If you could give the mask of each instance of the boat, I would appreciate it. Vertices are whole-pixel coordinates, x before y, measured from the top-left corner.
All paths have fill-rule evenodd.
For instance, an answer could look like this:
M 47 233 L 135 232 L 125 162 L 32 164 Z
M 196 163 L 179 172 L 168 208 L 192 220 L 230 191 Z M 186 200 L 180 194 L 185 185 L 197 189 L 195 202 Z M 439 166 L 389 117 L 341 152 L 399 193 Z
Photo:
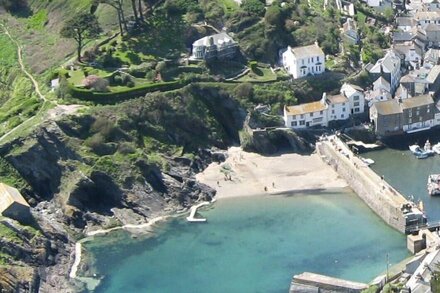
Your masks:
M 440 142 L 438 143 L 433 146 L 432 145 L 432 150 L 436 153 L 440 155 Z
M 428 155 L 433 155 L 435 154 L 435 150 L 434 152 L 431 146 L 431 142 L 430 144 L 429 138 L 425 143 L 424 147 L 424 151 L 428 153 Z
M 432 196 L 439 195 L 440 195 L 440 174 L 430 174 L 428 178 L 427 188 L 428 190 L 428 194 Z
M 362 161 L 368 166 L 369 166 L 375 163 L 375 161 L 369 158 L 361 158 Z
M 420 159 L 424 159 L 434 154 L 434 151 L 430 150 L 427 151 L 421 148 L 419 145 L 415 144 L 409 146 L 410 151 L 416 156 L 416 158 Z

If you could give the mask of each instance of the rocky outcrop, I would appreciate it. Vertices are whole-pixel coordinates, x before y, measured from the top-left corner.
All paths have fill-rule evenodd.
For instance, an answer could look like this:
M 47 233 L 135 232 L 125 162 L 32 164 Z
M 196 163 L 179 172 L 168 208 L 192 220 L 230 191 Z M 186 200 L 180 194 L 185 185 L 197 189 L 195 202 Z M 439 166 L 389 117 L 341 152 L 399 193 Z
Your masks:
M 20 139 L 3 146 L 0 150 L 0 154 L 9 164 L 13 166 L 28 184 L 30 189 L 24 195 L 31 205 L 31 211 L 35 219 L 35 237 L 21 228 L 18 223 L 8 224 L 18 238 L 14 240 L 0 238 L 0 252 L 10 256 L 11 261 L 7 264 L 11 271 L 0 278 L 0 289 L 27 292 L 40 289 L 40 292 L 76 292 L 75 286 L 67 277 L 73 259 L 72 254 L 74 242 L 87 229 L 105 228 L 116 225 L 145 223 L 151 218 L 191 206 L 194 202 L 211 199 L 215 194 L 215 190 L 194 180 L 194 175 L 214 160 L 221 161 L 225 159 L 223 153 L 202 149 L 192 158 L 180 157 L 164 157 L 167 167 L 163 168 L 141 157 L 132 164 L 128 164 L 118 172 L 108 172 L 94 168 L 93 162 L 78 153 L 80 140 L 65 133 L 56 122 L 47 122 L 25 139 Z M 18 273 L 12 269 L 15 265 L 24 268 L 20 272 L 26 272 L 26 277 L 17 278 Z
M 245 151 L 251 151 L 266 155 L 273 154 L 284 151 L 299 153 L 309 153 L 313 151 L 313 138 L 307 137 L 305 133 L 299 134 L 290 129 L 285 129 L 279 128 L 277 129 L 271 129 L 255 130 L 249 129 L 244 133 L 242 135 L 241 145 Z

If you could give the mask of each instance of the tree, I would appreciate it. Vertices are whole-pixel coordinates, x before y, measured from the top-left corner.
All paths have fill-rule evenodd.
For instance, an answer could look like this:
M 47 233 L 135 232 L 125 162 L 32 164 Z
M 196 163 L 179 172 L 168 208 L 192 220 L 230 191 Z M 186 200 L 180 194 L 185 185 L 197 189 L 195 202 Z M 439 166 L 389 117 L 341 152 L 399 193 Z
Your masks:
M 137 9 L 137 5 L 136 0 L 131 0 L 132 7 L 134 15 L 134 17 L 137 24 L 139 21 L 138 13 Z
M 81 52 L 84 46 L 87 39 L 91 39 L 96 37 L 101 33 L 101 29 L 97 20 L 96 16 L 88 13 L 80 13 L 65 23 L 65 24 L 60 33 L 62 37 L 67 38 L 73 38 L 77 43 L 77 47 L 78 61 L 81 61 Z
M 119 27 L 121 36 L 125 35 L 124 34 L 124 28 L 126 32 L 127 30 L 128 32 L 127 25 L 125 20 L 125 16 L 123 8 L 123 1 L 125 0 L 94 0 L 94 4 L 106 4 L 112 7 L 117 11 Z
M 244 0 L 241 5 L 241 8 L 245 11 L 253 15 L 261 16 L 264 14 L 265 10 L 265 4 L 260 0 Z
M 6 11 L 11 12 L 17 12 L 22 9 L 28 9 L 28 7 L 27 0 L 0 0 L 0 7 L 1 7 L 5 8 Z

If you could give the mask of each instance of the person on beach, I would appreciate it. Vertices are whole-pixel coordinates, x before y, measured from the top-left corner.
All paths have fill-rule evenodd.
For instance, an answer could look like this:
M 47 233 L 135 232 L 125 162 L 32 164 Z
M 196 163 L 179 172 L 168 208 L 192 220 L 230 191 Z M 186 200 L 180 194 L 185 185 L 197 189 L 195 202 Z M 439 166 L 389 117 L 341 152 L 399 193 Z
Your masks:
M 264 186 L 264 191 L 267 192 L 267 188 L 268 187 Z

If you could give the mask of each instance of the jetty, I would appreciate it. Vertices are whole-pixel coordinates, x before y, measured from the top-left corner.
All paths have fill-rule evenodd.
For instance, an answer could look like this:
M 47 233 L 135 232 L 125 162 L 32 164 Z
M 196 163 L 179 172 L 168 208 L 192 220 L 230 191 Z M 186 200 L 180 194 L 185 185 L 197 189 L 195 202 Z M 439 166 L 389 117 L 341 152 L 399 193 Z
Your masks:
M 186 218 L 188 222 L 205 222 L 208 220 L 205 218 L 196 218 L 196 215 L 198 208 L 211 204 L 211 202 L 202 202 L 196 205 L 191 207 L 190 211 L 190 215 Z
M 345 280 L 322 275 L 312 273 L 308 272 L 301 273 L 303 274 L 293 276 L 289 291 L 290 293 L 299 292 L 340 292 L 357 293 L 363 291 L 369 287 L 367 284 L 349 281 Z
M 412 233 L 426 226 L 427 220 L 423 212 L 419 209 L 417 205 L 407 199 L 397 190 L 387 183 L 384 177 L 377 174 L 372 170 L 368 166 L 362 159 L 354 154 L 348 145 L 336 135 L 332 135 L 322 139 L 316 145 L 316 149 L 321 158 L 329 165 L 333 167 L 338 174 L 342 177 L 359 197 L 378 215 L 389 225 L 394 228 L 403 233 Z

